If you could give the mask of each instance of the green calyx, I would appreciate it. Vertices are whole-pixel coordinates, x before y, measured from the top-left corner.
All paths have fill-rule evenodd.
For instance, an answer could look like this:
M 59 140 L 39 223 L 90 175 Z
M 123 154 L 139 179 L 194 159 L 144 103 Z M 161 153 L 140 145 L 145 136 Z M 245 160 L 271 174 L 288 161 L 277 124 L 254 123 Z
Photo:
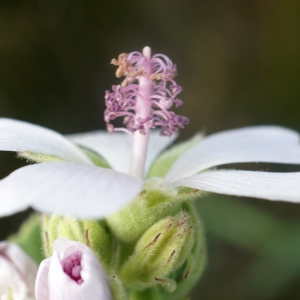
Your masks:
M 177 190 L 171 185 L 163 181 L 163 179 L 154 177 L 146 180 L 144 185 L 144 189 L 136 199 L 120 211 L 107 217 L 106 220 L 109 227 L 115 236 L 123 242 L 128 243 L 135 243 L 149 227 L 160 220 L 168 216 L 174 216 L 182 210 L 182 205 L 186 202 L 197 199 L 203 196 L 204 192 L 186 188 Z
M 98 258 L 102 266 L 107 272 L 111 269 L 113 252 L 113 239 L 105 222 L 106 221 L 80 220 L 69 217 L 63 217 L 56 215 L 43 215 L 42 231 L 43 245 L 45 256 L 48 257 L 52 255 L 52 244 L 57 238 L 66 237 L 71 240 L 77 241 L 85 244 L 90 247 Z
M 182 265 L 188 257 L 195 242 L 195 234 L 192 221 L 188 213 L 182 212 L 173 217 L 169 217 L 159 221 L 149 228 L 143 235 L 136 244 L 134 253 L 123 266 L 120 272 L 120 276 L 127 286 L 136 289 L 143 289 L 157 285 L 160 285 L 168 291 L 173 292 L 176 288 L 176 282 L 168 277 L 172 272 L 182 266 Z
M 110 216 L 106 219 L 109 227 L 117 238 L 126 243 L 132 243 L 137 241 L 147 229 L 155 223 L 167 216 L 172 216 L 180 212 L 182 204 L 176 198 L 177 192 L 168 186 L 162 187 L 163 183 L 157 177 L 149 180 L 145 184 L 144 189 L 136 199 L 122 210 Z
M 133 245 L 134 249 L 131 255 L 124 258 L 118 270 L 118 274 L 128 292 L 128 299 L 133 300 L 181 300 L 185 298 L 192 287 L 202 274 L 206 263 L 206 254 L 204 232 L 201 221 L 200 221 L 192 203 L 188 202 L 181 205 L 181 211 L 174 216 L 165 217 L 154 224 L 147 230 L 144 233 L 137 242 Z

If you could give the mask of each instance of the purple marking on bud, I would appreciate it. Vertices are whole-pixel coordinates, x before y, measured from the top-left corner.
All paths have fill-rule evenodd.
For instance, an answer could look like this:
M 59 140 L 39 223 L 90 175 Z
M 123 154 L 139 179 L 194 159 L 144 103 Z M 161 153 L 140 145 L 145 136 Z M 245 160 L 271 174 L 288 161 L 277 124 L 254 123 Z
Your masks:
M 78 284 L 82 284 L 84 282 L 81 276 L 81 269 L 82 271 L 81 262 L 82 254 L 79 252 L 75 252 L 77 253 L 74 253 L 65 258 L 61 263 L 62 263 L 63 271 L 72 279 Z
M 151 57 L 147 57 L 143 53 L 137 52 L 133 52 L 128 54 L 124 53 L 120 54 L 118 58 L 112 60 L 112 64 L 118 66 L 116 73 L 117 77 L 125 76 L 124 81 L 119 85 L 112 86 L 112 92 L 106 90 L 105 97 L 106 109 L 104 115 L 108 130 L 111 132 L 121 129 L 113 127 L 109 122 L 119 117 L 124 117 L 123 123 L 129 132 L 133 133 L 137 131 L 143 135 L 147 134 L 149 128 L 161 127 L 161 135 L 170 136 L 177 130 L 183 127 L 189 123 L 189 118 L 176 114 L 169 110 L 174 106 L 179 108 L 184 102 L 176 97 L 182 91 L 182 87 L 177 84 L 173 79 L 177 75 L 176 66 L 168 57 L 162 54 L 157 54 Z M 146 116 L 143 110 L 141 118 L 141 105 L 137 103 L 137 98 L 142 99 L 144 103 L 145 107 L 151 107 L 145 110 L 148 114 Z M 144 83 L 143 78 L 150 83 L 151 90 L 147 92 L 148 85 Z M 144 98 L 147 94 L 147 99 Z

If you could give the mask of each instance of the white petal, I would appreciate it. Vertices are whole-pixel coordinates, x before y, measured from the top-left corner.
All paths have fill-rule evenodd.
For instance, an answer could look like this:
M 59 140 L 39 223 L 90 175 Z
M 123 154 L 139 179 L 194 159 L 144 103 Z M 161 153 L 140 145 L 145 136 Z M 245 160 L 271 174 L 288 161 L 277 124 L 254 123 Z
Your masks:
M 80 134 L 68 135 L 67 137 L 72 141 L 81 146 L 86 147 L 94 151 L 105 159 L 114 170 L 125 173 L 128 173 L 130 168 L 131 151 L 132 145 L 132 138 L 128 134 L 121 132 L 117 132 L 113 134 L 109 134 L 108 132 L 103 130 L 104 131 L 98 131 Z
M 99 300 L 99 299 L 103 300 L 107 300 L 112 299 L 111 296 L 108 284 L 106 280 L 106 276 L 96 257 L 92 254 L 91 250 L 88 247 L 82 258 L 81 262 L 82 268 L 81 275 L 84 281 L 81 287 L 80 294 L 81 292 L 81 299 Z M 89 254 L 87 250 L 91 252 Z
M 120 172 L 129 173 L 130 167 L 132 147 L 132 137 L 124 132 L 116 132 L 111 134 L 106 131 L 97 131 L 88 133 L 69 135 L 67 137 L 77 144 L 88 148 L 94 151 L 104 158 L 110 165 L 114 169 Z M 147 173 L 151 165 L 159 153 L 175 140 L 174 139 L 178 136 L 175 134 L 170 138 L 160 136 L 159 131 L 151 131 L 149 140 L 147 157 L 146 162 L 146 171 Z
M 298 133 L 289 129 L 273 126 L 259 126 L 255 127 L 251 127 L 226 131 L 214 134 L 205 138 L 199 143 L 183 154 L 174 164 L 165 178 L 171 181 L 185 177 L 215 166 L 232 163 L 253 162 L 283 163 L 292 164 L 300 164 L 300 138 Z
M 38 269 L 36 263 L 18 246 L 14 244 L 9 242 L 4 241 L 0 243 L 0 295 L 7 292 L 8 289 L 12 289 L 11 290 L 15 299 L 24 299 L 28 296 L 33 296 L 34 289 L 35 279 Z
M 174 184 L 178 186 L 183 186 L 216 193 L 230 195 L 251 197 L 260 198 L 271 200 L 279 200 L 293 202 L 300 202 L 300 172 L 288 173 L 276 173 L 266 172 L 246 171 L 224 170 L 219 170 L 217 171 L 209 171 L 198 174 L 176 181 Z
M 19 273 L 27 284 L 30 289 L 33 289 L 36 275 L 38 270 L 38 268 L 36 264 L 20 247 L 15 244 L 8 242 L 2 241 L 4 242 L 0 242 L 0 254 L 5 256 L 5 257 L 9 259 L 9 260 Z
M 21 152 L 24 151 L 28 151 L 41 154 L 56 156 L 66 161 L 91 164 L 90 159 L 75 145 L 63 136 L 56 132 L 46 128 L 25 122 L 10 119 L 0 118 L 0 150 Z
M 31 206 L 41 212 L 71 215 L 80 218 L 102 218 L 118 210 L 132 200 L 141 191 L 142 185 L 142 180 L 113 170 L 101 168 L 91 165 L 64 163 L 44 163 L 24 167 L 15 171 L 0 182 L 0 215 L 3 216 L 17 212 Z
M 51 258 L 46 258 L 48 259 L 43 260 L 40 265 L 39 267 L 35 285 L 35 296 L 36 300 L 49 300 L 49 292 L 48 279 L 49 269 L 51 261 Z

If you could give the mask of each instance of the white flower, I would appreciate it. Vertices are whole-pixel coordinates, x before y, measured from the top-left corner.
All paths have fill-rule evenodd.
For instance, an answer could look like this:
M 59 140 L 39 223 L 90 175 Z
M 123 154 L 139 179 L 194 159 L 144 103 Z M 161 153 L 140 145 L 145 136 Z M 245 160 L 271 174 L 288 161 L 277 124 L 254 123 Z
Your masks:
M 35 262 L 21 249 L 16 245 L 12 243 L 3 240 L 0 244 L 0 299 L 3 300 L 11 299 L 18 300 L 33 299 L 34 293 L 34 289 L 35 277 L 37 273 L 38 268 Z
M 112 135 L 104 131 L 75 135 L 68 138 L 48 129 L 16 120 L 0 119 L 0 150 L 27 152 L 38 161 L 43 161 L 44 156 L 51 156 L 54 160 L 63 162 L 49 162 L 26 166 L 17 170 L 0 182 L 0 215 L 8 215 L 24 209 L 30 206 L 39 211 L 50 213 L 66 214 L 82 218 L 101 218 L 120 209 L 131 201 L 141 192 L 143 185 L 143 180 L 129 175 L 132 141 L 129 135 L 121 132 Z M 222 170 L 211 169 L 225 164 L 247 162 L 261 162 L 291 164 L 300 164 L 300 153 L 299 134 L 292 130 L 274 126 L 257 126 L 221 132 L 204 138 L 199 142 L 180 156 L 165 176 L 165 180 L 174 187 L 185 186 L 205 191 L 240 196 L 245 196 L 294 202 L 300 202 L 300 172 L 282 173 L 261 172 L 257 171 Z M 159 136 L 157 132 L 150 132 L 146 165 L 146 172 L 160 152 L 173 140 Z M 104 158 L 114 170 L 95 166 L 84 152 L 72 142 L 88 148 Z
M 108 284 L 106 281 L 106 276 L 100 264 L 90 248 L 79 242 L 71 241 L 63 237 L 56 240 L 53 244 L 53 253 L 52 257 L 45 259 L 40 265 L 36 281 L 35 292 L 36 300 L 64 300 L 68 299 L 77 300 L 87 299 L 92 300 L 97 299 L 106 300 L 110 300 L 111 296 Z

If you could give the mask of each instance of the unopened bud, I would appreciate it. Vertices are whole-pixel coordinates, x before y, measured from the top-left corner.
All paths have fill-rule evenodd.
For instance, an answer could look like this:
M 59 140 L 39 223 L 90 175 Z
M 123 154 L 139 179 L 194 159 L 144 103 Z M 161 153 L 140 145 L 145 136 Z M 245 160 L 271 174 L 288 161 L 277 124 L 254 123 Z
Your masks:
M 146 231 L 136 244 L 134 253 L 123 266 L 120 273 L 121 278 L 127 286 L 136 289 L 143 289 L 157 285 L 160 285 L 170 292 L 174 291 L 176 287 L 176 282 L 169 278 L 169 275 L 180 268 L 187 259 L 193 247 L 195 240 L 195 233 L 193 227 L 192 220 L 187 212 L 182 212 L 173 217 L 168 217 L 156 223 Z

